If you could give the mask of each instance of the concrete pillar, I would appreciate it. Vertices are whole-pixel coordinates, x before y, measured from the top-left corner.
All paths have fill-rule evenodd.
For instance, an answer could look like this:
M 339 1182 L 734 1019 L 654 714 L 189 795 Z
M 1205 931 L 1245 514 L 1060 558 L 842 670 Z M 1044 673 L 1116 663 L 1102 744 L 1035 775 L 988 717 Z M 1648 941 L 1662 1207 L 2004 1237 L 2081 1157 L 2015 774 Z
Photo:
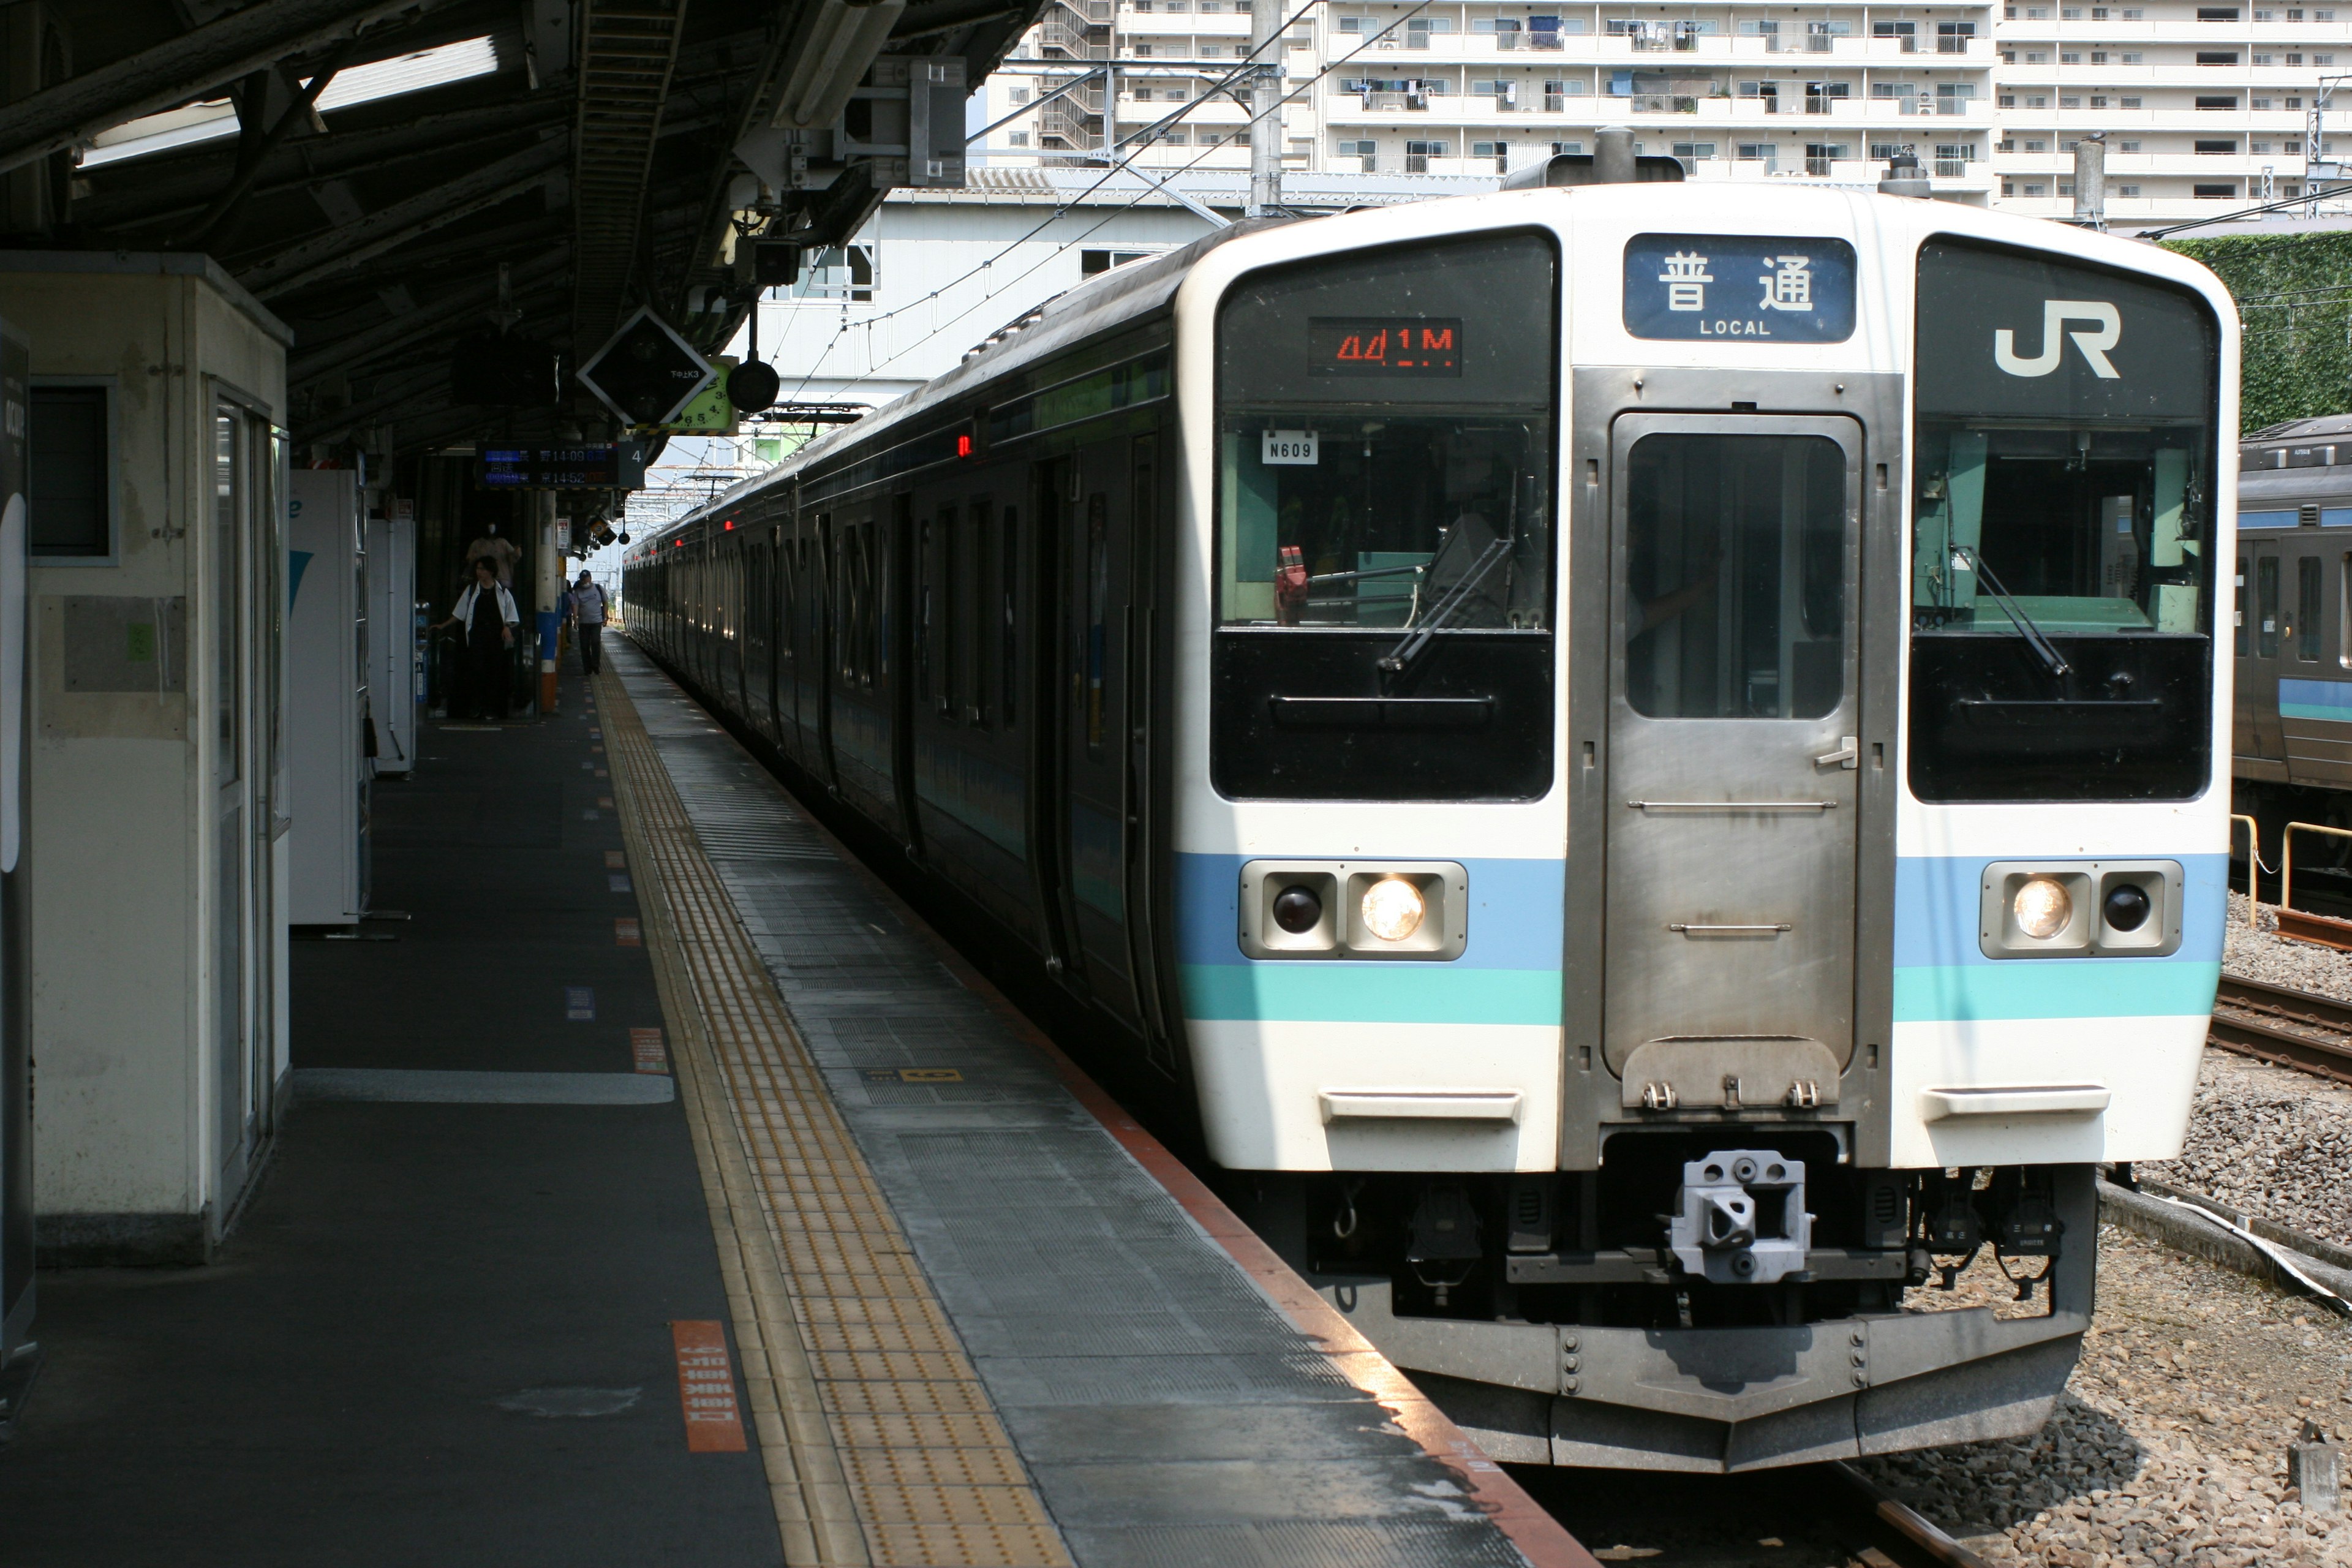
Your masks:
M 2095 229 L 2105 229 L 2105 132 L 2095 132 L 2083 136 L 2074 143 L 2074 214 L 2076 224 Z
M 1254 76 L 1251 91 L 1250 187 L 1245 216 L 1266 216 L 1278 210 L 1281 205 L 1282 80 L 1283 47 L 1277 40 L 1287 0 L 1253 0 L 1251 37 Z
M 555 523 L 556 494 L 549 490 L 530 491 L 536 527 L 536 627 L 538 635 L 540 668 L 540 710 L 542 715 L 554 713 L 557 703 L 557 649 L 560 617 L 558 605 L 562 584 L 563 562 L 557 551 Z

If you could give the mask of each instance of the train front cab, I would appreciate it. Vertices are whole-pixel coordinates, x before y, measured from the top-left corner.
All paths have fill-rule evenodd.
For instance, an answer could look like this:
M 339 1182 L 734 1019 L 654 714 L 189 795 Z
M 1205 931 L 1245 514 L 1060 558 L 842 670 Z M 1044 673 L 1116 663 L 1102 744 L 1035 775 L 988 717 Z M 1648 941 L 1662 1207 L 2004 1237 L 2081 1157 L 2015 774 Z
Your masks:
M 2177 1152 L 2219 968 L 2224 868 L 2212 562 L 2229 547 L 2236 353 L 2224 294 L 2192 263 L 2095 237 L 1898 199 L 1643 189 L 1470 202 L 1297 228 L 1209 254 L 1180 296 L 1178 353 L 1195 542 L 1179 615 L 1179 755 L 1177 915 L 1188 1040 L 1213 1155 L 1255 1199 L 1256 1221 L 1341 1310 L 1501 1459 L 1702 1469 L 1762 1467 L 2030 1432 L 2047 1416 L 2090 1320 L 2097 1232 L 2094 1163 Z M 1926 1284 L 1983 1249 L 2034 1288 L 2030 1304 L 1958 1307 Z

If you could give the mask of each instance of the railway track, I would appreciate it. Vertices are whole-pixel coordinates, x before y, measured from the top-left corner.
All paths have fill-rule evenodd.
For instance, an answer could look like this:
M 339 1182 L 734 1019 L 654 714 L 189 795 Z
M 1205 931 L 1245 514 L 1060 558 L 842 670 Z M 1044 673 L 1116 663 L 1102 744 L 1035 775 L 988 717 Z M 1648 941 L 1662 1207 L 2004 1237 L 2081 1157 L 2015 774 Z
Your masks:
M 1724 1476 L 1513 1467 L 1514 1476 L 1603 1563 L 1641 1562 L 1648 1568 L 1985 1568 L 1984 1560 L 1847 1464 L 1833 1462 Z
M 2213 1043 L 2237 1052 L 2341 1081 L 2352 1082 L 2352 1005 L 2326 996 L 2224 973 L 2221 981 L 2209 1037 Z

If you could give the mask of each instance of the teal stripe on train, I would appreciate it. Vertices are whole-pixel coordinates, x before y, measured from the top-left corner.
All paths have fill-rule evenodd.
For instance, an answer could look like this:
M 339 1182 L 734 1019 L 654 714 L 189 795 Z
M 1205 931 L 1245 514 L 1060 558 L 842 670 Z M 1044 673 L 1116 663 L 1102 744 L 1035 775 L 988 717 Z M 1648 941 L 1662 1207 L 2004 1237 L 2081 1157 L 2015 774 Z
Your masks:
M 2052 1018 L 2197 1016 L 2211 1012 L 2221 965 L 2194 960 L 2092 959 L 2012 960 L 2007 963 L 1895 969 L 1894 975 L 1894 1019 L 1897 1023 Z
M 1561 978 L 1559 970 L 1473 969 L 1444 963 L 1310 961 L 1242 964 L 1181 964 L 1180 971 L 1186 1016 L 1194 1020 L 1229 1020 L 1560 1026 Z

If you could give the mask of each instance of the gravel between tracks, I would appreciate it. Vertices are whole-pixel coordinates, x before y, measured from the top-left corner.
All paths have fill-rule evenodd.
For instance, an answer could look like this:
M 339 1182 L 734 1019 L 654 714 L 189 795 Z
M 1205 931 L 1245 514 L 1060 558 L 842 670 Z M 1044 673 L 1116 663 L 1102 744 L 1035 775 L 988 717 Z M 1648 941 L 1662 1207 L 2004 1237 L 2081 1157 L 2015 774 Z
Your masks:
M 2053 1568 L 2244 1568 L 2273 1563 L 2352 1568 L 2352 1519 L 2306 1517 L 2285 1480 L 2285 1449 L 2306 1417 L 2319 1419 L 2340 1442 L 2352 1442 L 2352 1328 L 2310 1303 L 2110 1226 L 2103 1229 L 2096 1321 L 2056 1415 L 2034 1438 L 1961 1447 L 1865 1462 L 1864 1470 L 1996 1564 L 2047 1564 Z
M 2260 907 L 2258 924 L 2249 925 L 2249 901 L 2243 894 L 2231 893 L 2225 938 L 2224 970 L 2247 978 L 2315 992 L 2352 1003 L 2352 954 L 2308 943 L 2282 940 L 2275 935 L 2276 916 L 2271 906 Z
M 2352 1087 L 2212 1048 L 2206 1051 L 2186 1145 L 2179 1160 L 2143 1164 L 2144 1173 L 2171 1186 L 2204 1193 L 2285 1226 L 2341 1245 L 2352 1245 Z M 2225 967 L 2231 973 L 2352 1000 L 2352 955 L 2271 936 L 2272 913 L 2262 909 L 2260 928 L 2248 926 L 2246 899 L 2232 894 Z

